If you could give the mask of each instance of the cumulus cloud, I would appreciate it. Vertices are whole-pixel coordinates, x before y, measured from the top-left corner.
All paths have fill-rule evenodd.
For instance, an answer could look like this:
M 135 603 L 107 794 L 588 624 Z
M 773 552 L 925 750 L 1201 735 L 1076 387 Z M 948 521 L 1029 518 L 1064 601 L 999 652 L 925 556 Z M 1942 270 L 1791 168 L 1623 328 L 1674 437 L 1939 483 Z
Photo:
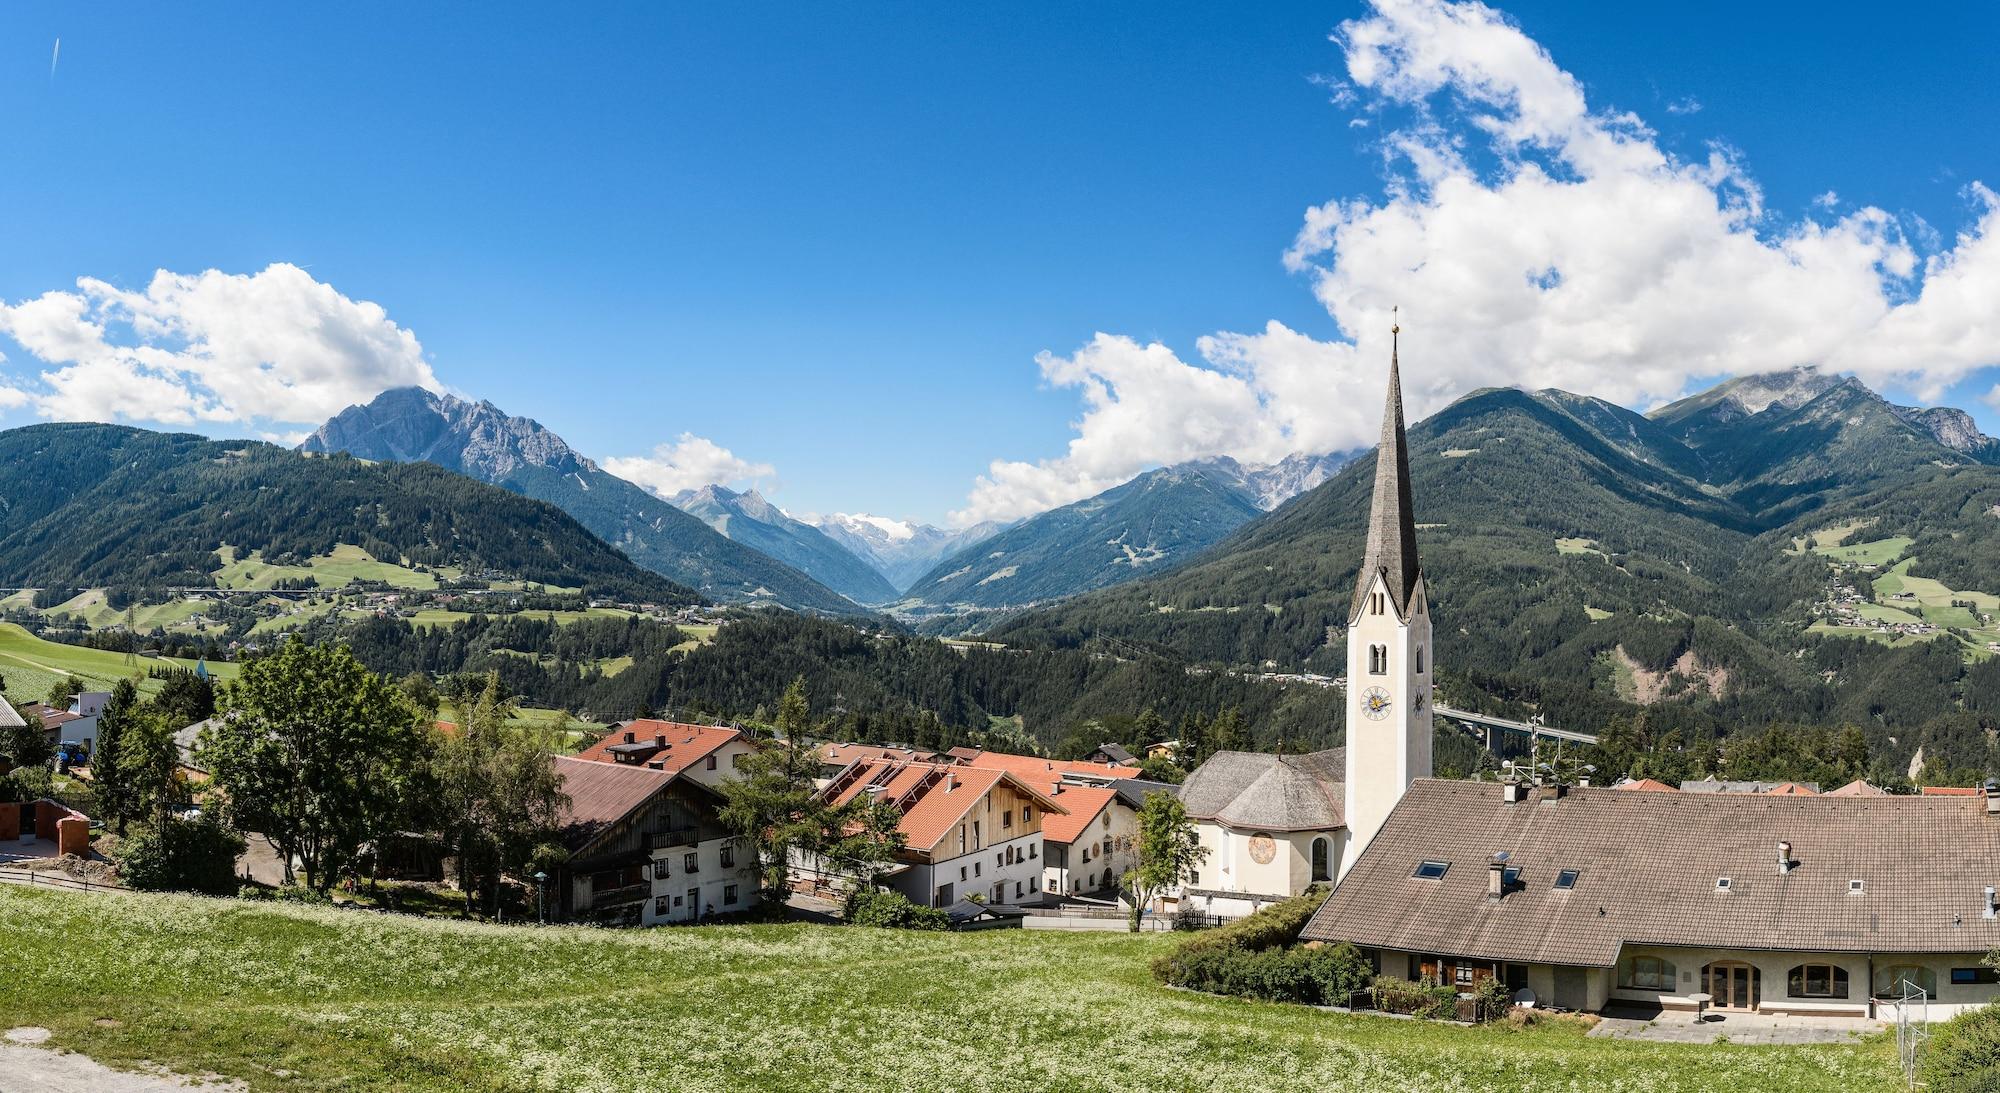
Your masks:
M 142 292 L 127 290 L 94 278 L 79 278 L 75 291 L 54 291 L 13 304 L 0 304 L 0 330 L 44 366 L 35 385 L 6 387 L 20 397 L 0 396 L 0 406 L 32 405 L 42 417 L 69 420 L 126 420 L 165 423 L 316 423 L 389 387 L 415 385 L 441 390 L 415 336 L 392 321 L 378 304 L 351 299 L 292 264 L 275 264 L 255 274 L 157 272 Z
M 1419 417 L 1481 386 L 1560 387 L 1639 407 L 1676 397 L 1717 378 L 1812 364 L 1929 400 L 2000 357 L 2000 197 L 1977 181 L 1964 187 L 1969 223 L 1947 247 L 1922 224 L 1865 204 L 1839 216 L 1829 200 L 1796 219 L 1773 213 L 1739 153 L 1718 142 L 1692 158 L 1669 151 L 1639 116 L 1591 104 L 1580 82 L 1502 13 L 1477 2 L 1377 0 L 1370 15 L 1341 24 L 1333 36 L 1347 67 L 1331 99 L 1371 121 L 1385 169 L 1381 195 L 1340 197 L 1309 210 L 1285 257 L 1336 321 L 1344 340 L 1322 344 L 1274 323 L 1258 334 L 1218 333 L 1199 342 L 1200 362 L 1183 361 L 1167 348 L 1102 334 L 1073 356 L 1040 358 L 1044 379 L 1080 391 L 1085 409 L 1066 454 L 1037 462 L 995 461 L 955 519 L 1006 518 L 1086 496 L 1150 465 L 1210 454 L 1256 459 L 1365 444 L 1373 431 L 1389 349 L 1390 307 L 1401 304 L 1406 399 Z
M 659 496 L 669 499 L 681 491 L 716 484 L 739 488 L 776 474 L 773 465 L 743 459 L 710 440 L 690 433 L 682 433 L 674 443 L 657 445 L 650 455 L 605 459 L 602 466 L 610 473 L 637 484 Z

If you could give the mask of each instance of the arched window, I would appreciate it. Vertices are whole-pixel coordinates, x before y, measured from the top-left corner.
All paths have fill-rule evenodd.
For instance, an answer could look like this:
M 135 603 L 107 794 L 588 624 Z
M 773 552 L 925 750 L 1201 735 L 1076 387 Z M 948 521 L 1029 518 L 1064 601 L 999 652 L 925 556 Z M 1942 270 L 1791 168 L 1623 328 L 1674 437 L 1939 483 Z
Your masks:
M 1312 882 L 1331 881 L 1331 841 L 1323 835 L 1312 840 L 1311 852 Z
M 1102 876 L 1101 887 L 1108 888 L 1112 886 L 1113 882 L 1113 872 L 1108 866 L 1103 872 Z
M 1846 969 L 1837 965 L 1816 963 L 1793 966 L 1788 975 L 1788 993 L 1794 998 L 1847 998 L 1849 994 L 1849 977 Z
M 1912 965 L 1900 965 L 1876 969 L 1874 992 L 1877 998 L 1900 998 L 1919 990 L 1934 1000 L 1937 994 L 1937 979 L 1934 969 Z
M 1380 616 L 1386 612 L 1386 595 L 1381 592 L 1373 592 L 1371 596 L 1371 614 Z
M 1424 650 L 1422 645 L 1418 645 L 1415 649 L 1414 660 L 1414 671 L 1419 674 L 1423 673 L 1425 669 L 1424 664 Z
M 1376 644 L 1369 647 L 1369 673 L 1378 675 L 1387 673 L 1387 645 Z

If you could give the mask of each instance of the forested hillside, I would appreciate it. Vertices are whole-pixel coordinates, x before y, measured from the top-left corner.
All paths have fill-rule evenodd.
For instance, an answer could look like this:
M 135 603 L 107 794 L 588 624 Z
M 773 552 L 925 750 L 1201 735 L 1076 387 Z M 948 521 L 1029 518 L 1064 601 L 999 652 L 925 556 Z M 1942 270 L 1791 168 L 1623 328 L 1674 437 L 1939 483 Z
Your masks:
M 1559 392 L 1480 391 L 1411 429 L 1411 472 L 1446 700 L 1588 728 L 1644 712 L 1652 732 L 1673 731 L 1680 744 L 1774 723 L 1864 726 L 1878 756 L 1904 761 L 1921 745 L 1975 767 L 1990 758 L 1979 726 L 1995 677 L 1978 624 L 1984 597 L 1951 589 L 2000 592 L 2000 471 L 1944 446 L 1857 383 L 1837 381 L 1766 392 L 1748 406 L 1718 398 L 1649 419 L 1603 402 Z M 1161 577 L 1104 590 L 1001 622 L 988 635 L 1017 646 L 1112 651 L 1145 648 L 1219 666 L 1344 671 L 1344 619 L 1359 558 L 1374 461 L 1372 455 L 1287 507 L 1248 525 L 1192 564 Z M 1864 587 L 1891 571 L 1948 585 L 1937 607 L 1869 608 L 1874 617 L 1938 621 L 1922 635 L 1827 627 L 1819 617 L 1845 583 Z M 1833 567 L 1834 543 L 1872 541 L 1882 554 L 1867 570 Z
M 7 524 L 0 542 L 0 585 L 81 588 L 97 586 L 198 587 L 214 583 L 222 547 L 278 564 L 324 555 L 345 543 L 389 563 L 501 572 L 515 578 L 616 599 L 674 605 L 698 601 L 692 590 L 636 566 L 559 509 L 427 464 L 371 464 L 346 456 L 312 456 L 254 441 L 225 441 L 96 424 L 50 424 L 0 432 L 0 497 Z

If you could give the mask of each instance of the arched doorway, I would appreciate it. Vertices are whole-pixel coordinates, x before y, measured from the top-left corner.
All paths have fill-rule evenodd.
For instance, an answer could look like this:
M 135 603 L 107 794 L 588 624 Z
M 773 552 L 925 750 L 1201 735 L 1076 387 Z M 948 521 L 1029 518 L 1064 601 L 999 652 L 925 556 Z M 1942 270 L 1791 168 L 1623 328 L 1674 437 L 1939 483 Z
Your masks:
M 1313 840 L 1311 846 L 1311 881 L 1316 882 L 1332 881 L 1331 866 L 1331 843 L 1329 838 L 1321 835 Z
M 1703 987 L 1712 999 L 1711 1005 L 1718 1009 L 1748 1011 L 1756 1009 L 1760 996 L 1760 976 L 1757 968 L 1746 963 L 1725 961 L 1708 964 L 1703 968 Z

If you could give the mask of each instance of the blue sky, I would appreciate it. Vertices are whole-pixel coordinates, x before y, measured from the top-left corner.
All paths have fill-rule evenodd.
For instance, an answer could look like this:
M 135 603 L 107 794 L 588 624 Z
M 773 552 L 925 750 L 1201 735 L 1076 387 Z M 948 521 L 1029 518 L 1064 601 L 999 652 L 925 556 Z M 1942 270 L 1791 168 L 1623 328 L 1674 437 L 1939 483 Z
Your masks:
M 1400 171 L 1383 153 L 1394 126 L 1480 132 L 1459 109 L 1468 84 L 1399 93 L 1356 85 L 1333 29 L 1371 16 L 1363 5 L 631 5 L 582 11 L 506 4 L 174 9 L 46 3 L 0 8 L 0 87 L 9 137 L 0 148 L 0 301 L 76 292 L 79 277 L 142 293 L 157 270 L 248 276 L 286 262 L 340 297 L 330 313 L 380 334 L 381 322 L 343 303 L 370 300 L 422 348 L 372 342 L 328 348 L 328 370 L 373 353 L 338 390 L 361 390 L 425 366 L 443 386 L 543 420 L 591 456 L 634 460 L 689 433 L 758 466 L 773 497 L 795 511 L 864 511 L 939 521 L 1055 503 L 1146 462 L 1214 451 L 1253 457 L 1342 439 L 1350 428 L 1280 404 L 1296 389 L 1259 381 L 1250 412 L 1218 392 L 1210 421 L 1175 416 L 1215 386 L 1198 372 L 1274 370 L 1283 347 L 1268 339 L 1203 353 L 1201 338 L 1280 325 L 1306 354 L 1353 337 L 1334 317 L 1373 307 L 1336 284 L 1353 265 L 1338 247 L 1284 260 L 1308 209 L 1334 200 L 1389 203 Z M 1753 234 L 1868 207 L 1888 213 L 1920 264 L 1981 217 L 1970 183 L 2000 184 L 2000 88 L 1991 60 L 2000 7 L 1964 4 L 1883 17 L 1858 5 L 1513 5 L 1504 13 L 1583 87 L 1592 112 L 1633 111 L 1665 154 L 1698 163 L 1720 141 L 1759 190 Z M 222 434 L 289 434 L 313 420 L 273 395 L 251 414 L 227 379 L 212 382 L 185 426 Z M 1518 378 L 1504 355 L 1417 393 L 1420 408 L 1487 380 L 1588 386 L 1593 372 L 1555 369 L 1547 331 L 1523 337 Z M 0 339 L 17 395 L 4 425 L 113 405 L 109 395 L 48 401 L 49 354 Z M 198 330 L 276 313 L 265 296 L 189 291 L 157 306 Z M 1996 433 L 1992 367 L 1962 367 L 1900 393 L 1964 405 Z M 1692 372 L 1683 364 L 1644 388 L 1610 382 L 1601 393 L 1643 406 Z M 1099 331 L 1168 352 L 1127 367 L 1122 343 L 1085 355 Z M 1415 332 L 1453 301 L 1433 291 L 1405 309 Z M 1322 356 L 1360 391 L 1378 383 L 1350 360 Z M 1232 432 L 1234 419 L 1269 412 L 1265 433 Z M 1149 446 L 1156 432 L 1187 433 L 1195 447 Z M 286 331 L 251 344 L 293 346 Z

